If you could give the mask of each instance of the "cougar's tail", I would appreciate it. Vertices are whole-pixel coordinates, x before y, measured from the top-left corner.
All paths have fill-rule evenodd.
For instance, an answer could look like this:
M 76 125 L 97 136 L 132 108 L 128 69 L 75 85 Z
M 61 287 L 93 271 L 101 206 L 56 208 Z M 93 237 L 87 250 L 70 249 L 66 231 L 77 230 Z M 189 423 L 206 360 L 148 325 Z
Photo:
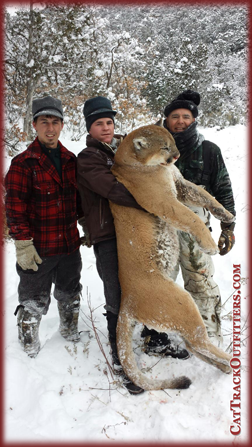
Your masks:
M 146 390 L 178 389 L 185 389 L 189 387 L 191 383 L 190 379 L 184 376 L 179 377 L 171 380 L 156 380 L 147 378 L 140 370 L 137 364 L 133 350 L 132 341 L 133 332 L 135 324 L 135 320 L 128 316 L 127 313 L 121 310 L 119 316 L 117 326 L 117 341 L 118 355 L 122 366 L 125 373 L 134 384 Z

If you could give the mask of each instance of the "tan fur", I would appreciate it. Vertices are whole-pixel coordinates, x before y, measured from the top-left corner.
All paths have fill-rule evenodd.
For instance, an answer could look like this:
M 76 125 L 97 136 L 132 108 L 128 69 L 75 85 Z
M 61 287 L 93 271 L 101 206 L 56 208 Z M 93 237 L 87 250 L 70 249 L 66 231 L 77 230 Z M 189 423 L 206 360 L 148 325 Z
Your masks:
M 185 180 L 173 164 L 179 154 L 172 136 L 166 129 L 153 125 L 142 127 L 130 133 L 119 146 L 115 156 L 115 162 L 112 171 L 118 180 L 125 185 L 139 203 L 147 212 L 110 203 L 116 229 L 119 265 L 119 276 L 122 292 L 121 304 L 117 328 L 117 338 L 118 354 L 125 373 L 137 385 L 144 389 L 187 388 L 191 382 L 187 377 L 179 377 L 173 380 L 158 381 L 149 379 L 138 368 L 132 347 L 132 334 L 135 322 L 144 323 L 148 328 L 163 332 L 177 332 L 184 340 L 187 348 L 197 356 L 228 374 L 231 370 L 229 364 L 230 356 L 212 344 L 208 338 L 204 323 L 191 295 L 175 283 L 169 276 L 177 261 L 179 249 L 177 233 L 177 229 L 191 233 L 196 239 L 202 250 L 210 254 L 218 253 L 218 249 L 209 231 L 199 217 L 184 205 L 206 206 L 216 218 L 226 222 L 233 222 L 233 216 L 227 211 L 209 194 L 202 188 Z

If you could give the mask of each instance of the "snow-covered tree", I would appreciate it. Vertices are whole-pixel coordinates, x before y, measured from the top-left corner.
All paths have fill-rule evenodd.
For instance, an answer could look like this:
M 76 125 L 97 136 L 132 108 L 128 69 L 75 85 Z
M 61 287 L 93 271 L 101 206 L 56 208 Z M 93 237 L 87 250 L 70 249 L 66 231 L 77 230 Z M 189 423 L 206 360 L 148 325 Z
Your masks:
M 244 6 L 175 5 L 113 6 L 92 6 L 76 2 L 72 4 L 33 4 L 17 9 L 15 14 L 10 15 L 7 8 L 5 16 L 5 85 L 6 135 L 13 141 L 32 137 L 31 114 L 31 103 L 33 98 L 50 94 L 61 98 L 65 113 L 65 125 L 72 133 L 72 139 L 78 139 L 86 131 L 82 111 L 85 100 L 96 95 L 107 95 L 118 112 L 116 120 L 121 130 L 127 132 L 141 123 L 154 122 L 161 115 L 165 105 L 185 89 L 196 89 L 201 95 L 199 123 L 203 125 L 224 127 L 236 123 L 246 123 L 248 79 L 247 73 L 248 31 L 248 8 Z
M 218 125 L 225 126 L 238 122 L 245 123 L 247 111 L 247 92 L 248 88 L 247 67 L 248 27 L 248 10 L 247 6 L 225 5 L 214 6 L 204 5 L 160 5 L 155 6 L 117 7 L 103 9 L 101 13 L 104 17 L 110 17 L 110 26 L 112 30 L 124 29 L 131 33 L 132 37 L 138 36 L 139 40 L 145 47 L 145 60 L 147 68 L 146 75 L 147 87 L 141 90 L 153 114 L 161 113 L 166 104 L 173 99 L 183 90 L 189 88 L 198 90 L 201 94 L 202 104 L 199 122 L 205 125 Z

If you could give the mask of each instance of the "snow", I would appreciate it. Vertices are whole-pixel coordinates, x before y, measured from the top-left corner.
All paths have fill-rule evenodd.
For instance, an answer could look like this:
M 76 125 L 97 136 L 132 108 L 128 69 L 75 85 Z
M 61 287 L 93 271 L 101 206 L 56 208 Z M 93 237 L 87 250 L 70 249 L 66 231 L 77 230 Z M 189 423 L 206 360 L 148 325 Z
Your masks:
M 134 334 L 134 348 L 140 366 L 149 377 L 164 379 L 174 376 L 185 375 L 192 380 L 192 385 L 186 390 L 147 391 L 140 395 L 132 396 L 122 386 L 120 376 L 112 375 L 96 339 L 90 319 L 91 314 L 106 357 L 111 362 L 103 307 L 104 303 L 103 286 L 96 270 L 93 248 L 81 247 L 83 264 L 82 275 L 83 288 L 79 326 L 81 333 L 81 342 L 77 344 L 66 342 L 58 333 L 59 319 L 56 302 L 53 296 L 48 314 L 42 318 L 40 327 L 41 351 L 35 359 L 29 358 L 22 350 L 17 338 L 16 318 L 14 312 L 18 302 L 17 294 L 18 278 L 15 268 L 15 251 L 13 242 L 9 241 L 4 245 L 5 263 L 5 336 L 4 345 L 5 359 L 4 398 L 4 438 L 7 443 L 57 442 L 61 443 L 108 442 L 134 442 L 190 443 L 199 444 L 207 442 L 243 443 L 248 441 L 248 348 L 245 340 L 241 345 L 241 433 L 238 437 L 231 434 L 230 429 L 233 419 L 230 403 L 233 398 L 233 375 L 227 375 L 193 356 L 186 360 L 177 360 L 170 358 L 150 357 L 141 351 L 143 342 L 140 338 L 141 325 L 137 325 Z M 248 212 L 247 158 L 247 127 L 238 125 L 221 130 L 216 128 L 199 130 L 209 139 L 220 146 L 231 178 L 236 202 L 237 220 L 235 231 L 236 243 L 232 251 L 224 257 L 216 255 L 214 261 L 216 270 L 215 277 L 222 294 L 222 323 L 224 338 L 224 350 L 232 343 L 232 323 L 233 265 L 241 264 L 241 302 L 242 327 L 247 326 L 248 310 L 247 302 L 248 296 L 247 226 Z M 71 142 L 63 132 L 60 141 L 77 155 L 85 146 L 85 138 L 78 142 Z M 213 237 L 217 243 L 220 232 L 219 222 L 212 217 Z M 244 341 L 247 335 L 244 330 L 241 337 Z M 177 281 L 182 285 L 181 275 Z
M 32 58 L 29 63 L 28 62 L 27 67 L 33 67 L 34 65 L 34 61 Z

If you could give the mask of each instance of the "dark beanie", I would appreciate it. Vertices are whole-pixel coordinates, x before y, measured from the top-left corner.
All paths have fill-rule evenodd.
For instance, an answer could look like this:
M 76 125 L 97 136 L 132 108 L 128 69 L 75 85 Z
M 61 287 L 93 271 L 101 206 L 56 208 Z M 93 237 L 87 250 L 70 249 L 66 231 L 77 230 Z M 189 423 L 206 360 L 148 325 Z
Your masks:
M 169 104 L 165 107 L 164 111 L 164 115 L 167 117 L 174 110 L 181 108 L 190 110 L 194 118 L 198 117 L 198 109 L 197 107 L 200 103 L 200 94 L 197 92 L 190 90 L 186 90 L 180 94 Z
M 111 118 L 114 122 L 114 116 L 115 116 L 117 112 L 112 109 L 111 103 L 107 98 L 100 96 L 97 97 L 89 99 L 84 103 L 83 112 L 85 118 L 87 130 L 89 133 L 89 130 L 93 122 L 100 118 Z

